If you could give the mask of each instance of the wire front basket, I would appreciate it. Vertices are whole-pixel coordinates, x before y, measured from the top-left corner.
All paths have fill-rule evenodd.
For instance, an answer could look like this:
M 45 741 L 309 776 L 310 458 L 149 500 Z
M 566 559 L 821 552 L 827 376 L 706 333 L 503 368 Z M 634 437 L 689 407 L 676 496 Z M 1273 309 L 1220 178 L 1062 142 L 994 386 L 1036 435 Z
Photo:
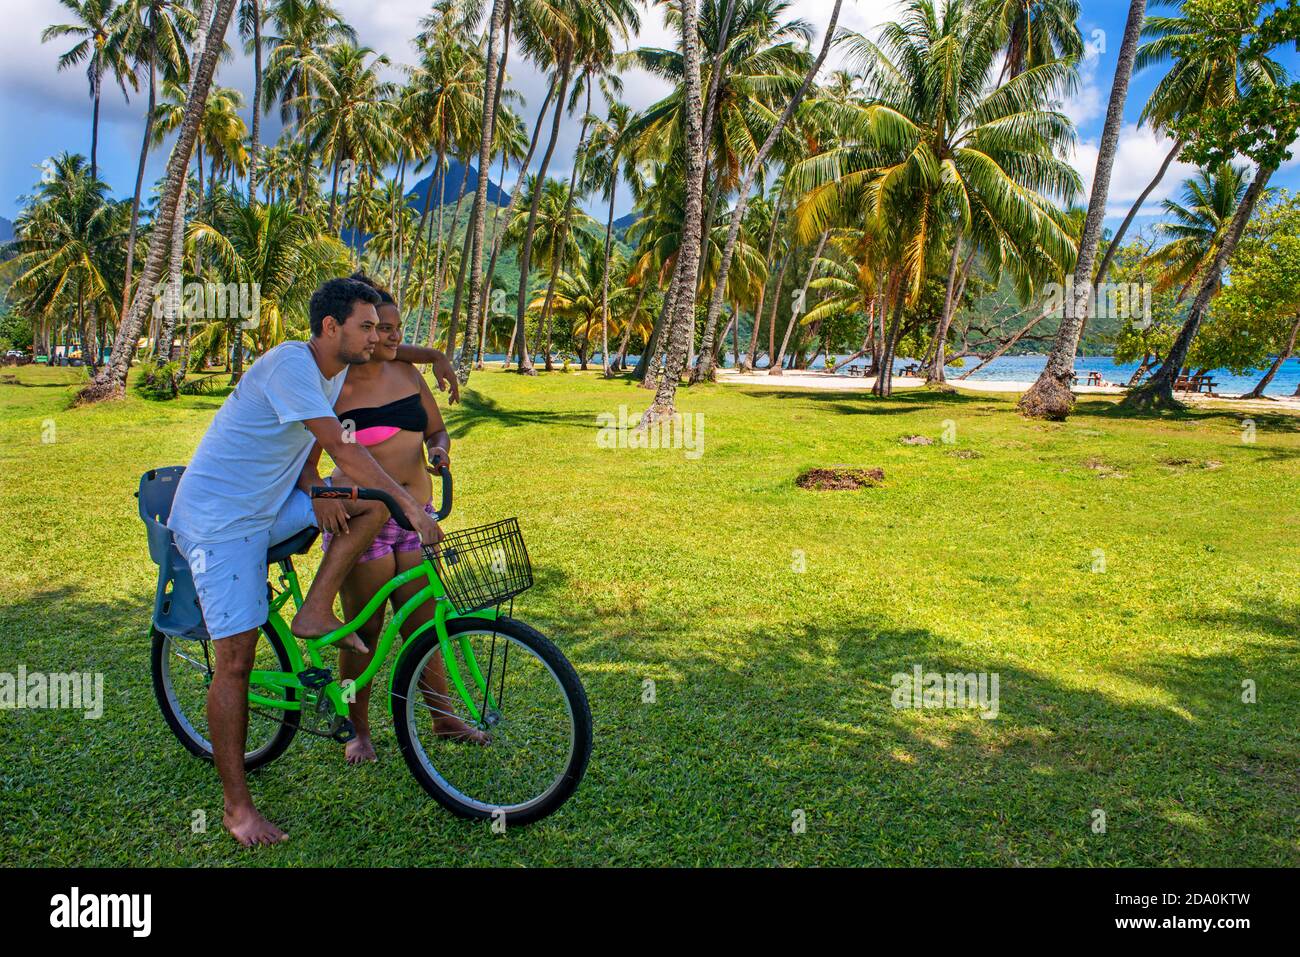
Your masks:
M 503 603 L 531 587 L 533 583 L 531 565 L 516 519 L 510 518 L 492 524 L 459 530 L 448 534 L 440 544 L 439 553 L 435 560 L 438 572 L 452 602 L 460 614 L 467 614 Z

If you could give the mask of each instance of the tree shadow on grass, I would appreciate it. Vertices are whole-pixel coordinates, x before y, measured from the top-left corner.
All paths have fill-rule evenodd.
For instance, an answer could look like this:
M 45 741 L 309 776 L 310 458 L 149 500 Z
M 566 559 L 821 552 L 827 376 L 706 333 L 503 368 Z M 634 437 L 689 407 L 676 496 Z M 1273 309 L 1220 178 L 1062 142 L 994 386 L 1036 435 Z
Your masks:
M 560 412 L 533 409 L 505 408 L 498 402 L 477 391 L 463 392 L 458 406 L 447 414 L 449 434 L 454 438 L 463 438 L 479 426 L 488 423 L 495 423 L 508 428 L 536 425 L 561 425 L 594 430 L 597 425 L 593 414 Z
M 1236 656 L 1155 655 L 1125 674 L 1122 690 L 1082 688 L 1074 675 L 1035 672 L 1010 663 L 1003 654 L 976 654 L 923 627 L 902 625 L 884 616 L 864 615 L 856 622 L 793 623 L 784 630 L 730 623 L 705 647 L 691 625 L 651 612 L 629 617 L 577 610 L 553 626 L 568 635 L 564 646 L 587 682 L 606 749 L 597 771 L 611 799 L 639 807 L 671 794 L 677 823 L 700 837 L 719 819 L 741 833 L 729 851 L 719 835 L 709 863 L 786 861 L 776 849 L 790 829 L 790 808 L 806 808 L 808 824 L 836 827 L 845 851 L 834 863 L 1186 863 L 1243 863 L 1228 832 L 1255 827 L 1251 863 L 1296 863 L 1295 823 L 1300 797 L 1293 787 L 1279 799 L 1286 748 L 1267 744 L 1264 770 L 1244 784 L 1231 762 L 1207 769 L 1202 756 L 1221 751 L 1226 740 L 1249 740 L 1260 730 L 1232 694 L 1245 663 Z M 976 709 L 894 707 L 895 675 L 910 677 L 918 664 L 926 674 L 999 674 L 997 718 L 983 720 Z M 619 781 L 610 759 L 633 750 L 657 770 L 657 778 Z M 1104 808 L 1122 833 L 1089 846 L 1089 811 Z M 604 702 L 636 700 L 647 680 L 654 681 L 654 706 L 608 711 Z M 1297 675 L 1289 663 L 1269 676 L 1292 687 Z M 925 848 L 948 857 L 927 860 Z M 1247 814 L 1266 822 L 1244 825 Z
M 1117 402 L 1102 402 L 1093 401 L 1077 403 L 1073 415 L 1088 415 L 1129 421 L 1163 423 L 1210 423 L 1219 422 L 1240 425 L 1247 420 L 1253 421 L 1257 430 L 1290 433 L 1300 432 L 1300 415 L 1253 410 L 1216 407 L 1211 408 L 1188 406 L 1180 410 L 1164 410 L 1156 411 L 1136 410 L 1124 407 Z
M 786 390 L 773 388 L 769 389 L 740 389 L 740 394 L 748 397 L 761 398 L 800 399 L 810 401 L 821 410 L 847 415 L 876 415 L 903 414 L 943 407 L 956 409 L 987 404 L 991 397 L 921 389 L 895 393 L 884 399 L 865 392 L 821 390 Z
M 594 717 L 595 749 L 587 778 L 558 818 L 560 832 L 533 828 L 512 838 L 510 860 L 527 861 L 549 848 L 587 861 L 594 846 L 609 864 L 1300 864 L 1296 843 L 1300 796 L 1294 784 L 1293 702 L 1276 690 L 1270 718 L 1233 698 L 1241 674 L 1256 678 L 1264 691 L 1297 686 L 1296 659 L 1276 655 L 1277 638 L 1294 644 L 1300 609 L 1277 601 L 1185 617 L 1198 625 L 1217 620 L 1246 635 L 1240 652 L 1200 656 L 1152 652 L 1132 667 L 1110 670 L 1123 684 L 1099 686 L 1072 672 L 1035 671 L 1013 662 L 999 649 L 971 648 L 928 627 L 867 610 L 855 617 L 756 624 L 725 611 L 679 610 L 634 593 L 622 606 L 569 601 L 570 582 L 563 570 L 535 567 L 536 590 L 518 599 L 513 614 L 547 634 L 574 663 L 587 689 Z M 184 754 L 158 715 L 148 680 L 148 590 L 109 601 L 85 600 L 72 585 L 0 603 L 0 670 L 104 671 L 106 707 L 102 722 L 65 712 L 15 713 L 0 723 L 5 752 L 28 755 L 0 772 L 7 798 L 24 802 L 23 830 L 7 832 L 20 858 L 61 860 L 99 847 L 100 859 L 120 853 L 100 844 L 127 822 L 126 853 L 136 860 L 183 862 L 207 847 L 175 836 L 176 822 L 220 799 L 212 769 Z M 306 738 L 257 777 L 257 791 L 313 828 L 367 787 L 356 775 L 337 774 L 329 744 Z M 976 708 L 895 707 L 896 675 L 910 676 L 918 664 L 925 673 L 998 673 L 997 717 L 984 721 Z M 473 848 L 478 842 L 467 827 L 420 803 L 385 832 L 398 844 L 452 836 Z M 403 800 L 423 797 L 389 750 L 379 784 Z M 348 818 L 329 839 L 330 848 L 366 834 L 366 826 Z M 1105 836 L 1090 830 L 1092 809 L 1104 809 L 1109 823 Z M 793 812 L 804 814 L 808 834 L 791 837 Z M 218 841 L 217 856 L 237 864 L 246 860 Z M 294 863 L 282 854 L 248 863 Z M 556 843 L 577 828 L 577 847 Z M 324 853 L 312 843 L 294 854 Z M 381 704 L 371 714 L 386 724 Z

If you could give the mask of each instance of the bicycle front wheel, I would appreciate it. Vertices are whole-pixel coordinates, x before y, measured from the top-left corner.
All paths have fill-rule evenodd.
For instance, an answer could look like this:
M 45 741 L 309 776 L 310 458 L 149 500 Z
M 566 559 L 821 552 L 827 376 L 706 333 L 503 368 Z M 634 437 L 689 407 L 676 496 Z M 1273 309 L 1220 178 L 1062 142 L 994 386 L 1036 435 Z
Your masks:
M 155 695 L 166 723 L 187 750 L 196 756 L 211 761 L 213 753 L 206 716 L 207 691 L 213 677 L 215 664 L 211 641 L 173 638 L 154 629 L 152 633 L 151 666 Z M 245 770 L 251 771 L 261 767 L 283 754 L 293 740 L 300 724 L 301 712 L 251 705 L 250 709 L 245 756 Z M 254 670 L 289 671 L 292 666 L 287 652 L 273 628 L 264 626 L 255 651 Z M 287 687 L 280 694 L 287 701 L 297 700 L 295 690 Z
M 501 818 L 504 824 L 526 824 L 551 814 L 573 793 L 585 771 L 592 745 L 591 715 L 586 695 L 574 669 L 554 644 L 528 625 L 510 618 L 487 619 L 461 618 L 448 622 L 455 667 L 478 714 L 477 719 L 454 684 L 434 631 L 421 636 L 403 653 L 394 676 L 391 707 L 398 744 L 411 772 L 431 796 L 457 815 L 477 819 Z

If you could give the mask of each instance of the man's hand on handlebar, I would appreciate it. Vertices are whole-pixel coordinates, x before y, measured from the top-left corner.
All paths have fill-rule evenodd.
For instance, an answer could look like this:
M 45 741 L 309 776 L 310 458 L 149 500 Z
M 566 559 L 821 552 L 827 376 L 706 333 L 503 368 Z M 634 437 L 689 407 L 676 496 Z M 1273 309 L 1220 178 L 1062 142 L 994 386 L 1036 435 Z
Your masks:
M 313 498 L 312 503 L 316 518 L 316 525 L 324 532 L 335 535 L 348 533 L 348 515 L 347 510 L 343 502 L 337 499 Z

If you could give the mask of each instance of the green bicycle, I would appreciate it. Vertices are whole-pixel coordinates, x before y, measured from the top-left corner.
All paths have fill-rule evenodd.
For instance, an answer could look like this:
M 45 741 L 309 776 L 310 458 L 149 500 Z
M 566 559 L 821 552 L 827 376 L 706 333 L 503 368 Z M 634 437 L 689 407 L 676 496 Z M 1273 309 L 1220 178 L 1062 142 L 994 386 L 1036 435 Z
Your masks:
M 355 735 L 347 711 L 355 690 L 373 681 L 396 644 L 398 649 L 389 680 L 389 702 L 396 735 L 405 763 L 423 788 L 444 807 L 461 817 L 526 824 L 551 814 L 571 795 L 583 777 L 592 747 L 591 715 L 585 691 L 572 665 L 548 638 L 500 609 L 533 584 L 531 566 L 516 519 L 450 532 L 437 548 L 424 547 L 424 562 L 386 582 L 354 620 L 325 636 L 300 642 L 290 633 L 286 605 L 302 606 L 303 593 L 291 556 L 306 553 L 319 533 L 312 527 L 268 550 L 267 568 L 278 567 L 277 583 L 268 582 L 269 615 L 260 635 L 250 682 L 250 713 L 245 765 L 251 772 L 283 754 L 300 731 L 345 742 Z M 164 526 L 183 466 L 147 471 L 137 494 L 159 574 L 152 628 L 151 666 L 154 691 L 165 721 L 186 749 L 202 759 L 213 759 L 205 718 L 207 689 L 213 677 L 212 655 L 189 567 Z M 415 581 L 420 590 L 400 606 L 383 630 L 370 665 L 353 682 L 339 682 L 327 667 L 322 652 L 383 611 L 394 591 Z M 313 487 L 312 496 L 381 501 L 401 526 L 411 528 L 395 502 L 380 489 Z M 453 740 L 437 731 L 435 716 L 455 717 L 487 734 L 486 745 Z M 398 644 L 401 627 L 426 602 L 434 603 L 432 615 Z M 449 470 L 443 469 L 441 521 L 450 513 L 452 488 Z

